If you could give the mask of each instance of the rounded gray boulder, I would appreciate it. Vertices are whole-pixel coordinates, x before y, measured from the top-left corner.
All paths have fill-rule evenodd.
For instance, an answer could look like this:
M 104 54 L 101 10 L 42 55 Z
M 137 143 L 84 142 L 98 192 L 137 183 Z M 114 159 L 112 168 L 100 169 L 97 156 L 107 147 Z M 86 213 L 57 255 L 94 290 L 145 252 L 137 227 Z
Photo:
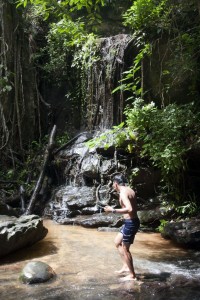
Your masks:
M 43 262 L 39 261 L 34 261 L 26 264 L 22 271 L 21 275 L 20 276 L 20 280 L 24 283 L 29 284 L 40 283 L 45 282 L 49 280 L 55 276 L 55 272 L 54 271 L 49 265 Z

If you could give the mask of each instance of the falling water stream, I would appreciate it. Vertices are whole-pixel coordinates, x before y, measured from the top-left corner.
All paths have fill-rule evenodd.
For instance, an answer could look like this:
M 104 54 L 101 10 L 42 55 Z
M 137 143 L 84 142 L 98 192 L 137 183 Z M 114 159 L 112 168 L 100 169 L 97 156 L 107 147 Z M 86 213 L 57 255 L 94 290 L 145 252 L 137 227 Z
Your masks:
M 121 267 L 120 258 L 113 244 L 113 240 L 116 234 L 115 232 L 102 232 L 95 229 L 88 229 L 76 226 L 69 226 L 59 225 L 49 220 L 45 220 L 44 224 L 48 228 L 49 232 L 45 239 L 29 247 L 10 255 L 0 259 L 0 299 L 6 299 L 10 300 L 15 299 L 41 300 L 52 299 L 60 300 L 75 299 L 73 300 L 86 299 L 94 300 L 97 299 L 114 300 L 119 299 L 136 300 L 186 299 L 195 300 L 200 299 L 200 253 L 189 250 L 182 249 L 169 241 L 163 239 L 158 233 L 138 233 L 134 244 L 131 249 L 133 257 L 138 280 L 137 282 L 121 282 L 121 277 L 114 272 Z M 19 275 L 21 270 L 28 261 L 39 261 L 47 262 L 54 270 L 57 275 L 53 280 L 42 284 L 26 285 L 19 281 Z

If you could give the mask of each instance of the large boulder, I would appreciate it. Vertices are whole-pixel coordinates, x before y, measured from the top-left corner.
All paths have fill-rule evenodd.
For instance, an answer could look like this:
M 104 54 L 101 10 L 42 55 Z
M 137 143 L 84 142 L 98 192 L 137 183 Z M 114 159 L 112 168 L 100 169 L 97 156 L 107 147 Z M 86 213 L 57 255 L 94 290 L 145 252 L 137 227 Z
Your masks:
M 84 186 L 82 187 L 76 187 L 66 186 L 61 193 L 62 195 L 62 202 L 65 208 L 66 206 L 69 207 L 71 209 L 80 209 L 84 207 L 91 206 L 93 206 L 95 203 L 95 192 L 94 188 Z M 63 191 L 63 195 L 62 193 Z
M 54 277 L 55 273 L 51 267 L 47 264 L 43 262 L 39 261 L 34 261 L 26 264 L 22 271 L 21 275 L 20 276 L 20 280 L 24 283 L 29 284 L 40 283 L 45 282 L 49 280 L 53 277 Z
M 186 220 L 175 222 L 171 222 L 165 225 L 165 226 L 162 233 L 162 237 L 171 239 L 177 243 L 183 245 L 200 249 L 200 219 L 189 219 L 191 220 Z
M 60 189 L 55 195 L 55 199 L 53 202 L 49 203 L 49 208 L 46 209 L 46 214 L 53 215 L 55 220 L 58 217 L 73 217 L 73 216 L 81 214 L 84 209 L 86 214 L 88 214 L 97 212 L 95 195 L 95 188 L 91 187 L 83 186 L 84 187 L 65 186 L 65 187 Z
M 138 211 L 138 214 L 141 224 L 160 224 L 160 220 L 163 219 L 167 218 L 169 216 L 170 212 L 167 208 L 158 206 L 153 209 L 146 209 Z
M 91 154 L 87 156 L 82 160 L 81 172 L 83 176 L 88 177 L 94 179 L 98 179 L 99 177 L 99 172 L 100 160 L 97 154 Z
M 46 236 L 48 231 L 43 225 L 43 221 L 39 216 L 35 215 L 22 216 L 19 218 L 0 215 L 0 256 L 6 255 L 19 249 L 33 244 L 42 239 Z

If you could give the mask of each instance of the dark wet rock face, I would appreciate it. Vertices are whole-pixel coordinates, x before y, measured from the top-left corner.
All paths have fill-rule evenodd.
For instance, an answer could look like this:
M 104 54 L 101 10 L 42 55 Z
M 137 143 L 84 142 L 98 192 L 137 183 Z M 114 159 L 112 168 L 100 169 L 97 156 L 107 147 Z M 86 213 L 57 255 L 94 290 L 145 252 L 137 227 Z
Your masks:
M 98 211 L 96 207 L 95 206 L 96 202 L 95 197 L 95 189 L 90 187 L 84 186 L 83 187 L 65 186 L 58 191 L 55 196 L 55 200 L 49 208 L 48 211 L 49 214 L 53 214 L 55 220 L 62 218 L 71 217 L 75 216 L 76 215 L 82 214 L 83 210 L 86 214 L 94 213 Z
M 102 212 L 105 205 L 111 205 L 115 207 L 119 206 L 118 195 L 112 191 L 112 183 L 111 179 L 113 174 L 117 172 L 124 172 L 127 176 L 131 171 L 130 164 L 133 158 L 132 155 L 121 148 L 117 149 L 111 145 L 108 149 L 105 149 L 105 145 L 108 141 L 105 141 L 93 148 L 89 148 L 86 143 L 91 138 L 91 134 L 83 133 L 71 144 L 66 149 L 62 149 L 58 154 L 56 159 L 58 160 L 57 169 L 57 174 L 64 174 L 65 178 L 65 185 L 60 187 L 56 192 L 54 197 L 45 210 L 45 215 L 52 218 L 57 221 L 62 219 L 71 218 L 81 215 L 90 215 Z M 142 197 L 142 191 L 139 196 Z M 151 185 L 154 186 L 151 180 Z
M 190 219 L 192 220 L 187 220 L 176 222 L 172 222 L 167 224 L 164 228 L 162 235 L 165 238 L 169 238 L 178 243 L 184 245 L 200 249 L 200 219 Z
M 171 212 L 166 208 L 165 207 L 157 206 L 153 209 L 145 209 L 138 211 L 138 216 L 143 227 L 146 228 L 145 231 L 149 231 L 148 230 L 149 227 L 150 231 L 154 230 L 156 228 L 160 225 L 160 220 L 169 218 Z
M 35 215 L 30 215 L 28 216 L 21 216 L 20 218 L 5 216 L 0 216 L 0 256 L 4 256 L 21 248 L 31 245 L 44 238 L 48 231 L 43 225 L 43 222 L 41 218 Z
M 82 160 L 81 168 L 81 172 L 83 176 L 88 177 L 92 179 L 98 179 L 99 177 L 99 172 L 100 160 L 98 156 L 99 155 L 94 154 L 90 154 L 92 155 L 89 155 Z
M 26 264 L 26 266 L 24 267 L 20 276 L 20 280 L 24 283 L 27 284 L 42 283 L 47 281 L 51 279 L 51 278 L 55 276 L 55 273 L 51 267 L 47 264 L 43 262 L 39 261 L 34 261 Z
M 76 187 L 66 186 L 63 190 L 59 191 L 61 192 L 62 201 L 64 206 L 69 207 L 69 209 L 80 209 L 88 206 L 90 207 L 94 205 L 95 203 L 95 193 L 93 188 L 85 187 L 87 186 L 81 187 Z M 59 197 L 59 193 L 58 192 L 57 197 Z

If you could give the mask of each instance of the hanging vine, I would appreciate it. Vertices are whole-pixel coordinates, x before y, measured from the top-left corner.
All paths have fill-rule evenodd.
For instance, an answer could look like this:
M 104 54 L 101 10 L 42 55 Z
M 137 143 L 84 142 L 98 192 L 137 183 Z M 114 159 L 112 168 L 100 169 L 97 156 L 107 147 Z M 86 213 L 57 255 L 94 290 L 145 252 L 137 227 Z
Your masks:
M 30 56 L 30 48 L 28 36 L 29 33 L 22 30 L 22 13 L 20 9 L 17 11 L 15 6 L 13 3 L 3 0 L 0 4 L 0 90 L 0 151 L 2 159 L 1 163 L 3 167 L 10 166 L 14 169 L 24 161 L 24 151 L 33 139 L 34 141 L 35 133 L 40 132 L 41 134 L 41 128 L 40 121 L 41 117 L 40 112 L 41 101 L 37 92 L 37 87 L 35 71 Z M 7 18 L 8 14 L 12 16 L 12 18 Z
M 9 83 L 9 79 L 10 75 L 7 68 L 7 61 L 6 54 L 8 50 L 8 46 L 6 42 L 5 41 L 5 30 L 3 14 L 4 4 L 2 1 L 0 4 L 0 8 L 1 32 L 0 47 L 1 45 L 0 52 L 0 117 L 1 115 L 0 132 L 1 138 L 0 151 L 4 149 L 8 143 L 10 134 L 9 135 L 9 130 L 6 123 L 6 119 L 3 106 L 3 96 L 6 97 L 6 95 L 12 88 L 10 84 Z

